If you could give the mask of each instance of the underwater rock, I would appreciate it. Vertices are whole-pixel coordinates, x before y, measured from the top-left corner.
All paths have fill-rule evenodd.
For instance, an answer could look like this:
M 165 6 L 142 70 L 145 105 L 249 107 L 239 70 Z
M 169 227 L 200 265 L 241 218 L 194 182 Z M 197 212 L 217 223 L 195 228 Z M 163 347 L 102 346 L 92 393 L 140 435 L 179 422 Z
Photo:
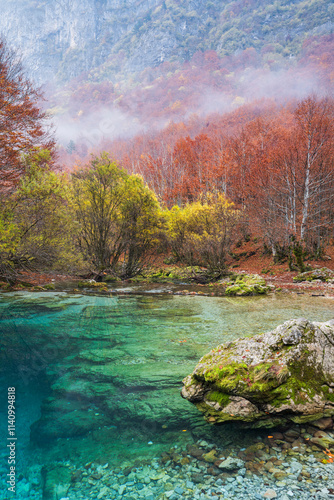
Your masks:
M 302 318 L 286 321 L 273 331 L 218 346 L 200 360 L 193 373 L 183 380 L 182 397 L 195 404 L 208 422 L 219 423 L 234 421 L 250 428 L 273 427 L 286 424 L 311 422 L 334 415 L 334 319 L 324 323 L 311 322 Z
M 205 461 L 206 462 L 211 463 L 215 463 L 217 461 L 217 457 L 216 455 L 217 453 L 215 449 L 212 449 L 211 451 L 205 454 L 203 454 L 203 458 Z
M 71 474 L 69 468 L 62 464 L 51 464 L 42 468 L 42 476 L 44 481 L 43 492 L 43 500 L 58 500 L 62 498 L 66 497 L 71 484 Z
M 329 429 L 333 428 L 333 419 L 328 417 L 326 418 L 322 418 L 318 420 L 312 422 L 312 425 L 322 430 Z
M 42 446 L 48 446 L 50 441 L 62 437 L 74 437 L 81 436 L 110 423 L 110 421 L 103 413 L 99 413 L 85 402 L 73 401 L 62 399 L 49 398 L 42 404 L 42 414 L 41 418 L 32 424 L 30 430 L 30 435 L 32 442 L 36 443 Z
M 180 425 L 187 425 L 189 421 L 189 416 L 185 402 L 178 397 L 180 388 L 165 388 L 162 390 L 150 390 L 142 391 L 140 395 L 134 393 L 122 394 L 118 397 L 107 399 L 105 403 L 116 425 L 120 425 L 131 422 L 136 424 L 139 430 L 152 429 L 160 427 L 168 421 L 168 427 L 176 427 Z
M 228 471 L 240 469 L 244 467 L 244 461 L 237 458 L 232 457 L 228 457 L 228 458 L 221 462 L 218 466 L 221 469 Z
M 327 449 L 334 450 L 334 439 L 326 433 L 319 431 L 315 433 L 314 437 L 310 439 L 311 443 L 315 444 L 324 449 Z
M 168 424 L 168 427 L 187 425 L 189 421 L 189 412 L 187 412 L 187 403 L 178 397 L 183 375 L 184 366 L 161 361 L 158 366 L 153 362 L 133 364 L 120 364 L 120 360 L 124 362 L 126 353 L 118 348 L 102 351 L 97 349 L 81 351 L 77 357 L 78 363 L 70 370 L 57 378 L 51 386 L 52 396 L 43 401 L 40 419 L 31 425 L 31 440 L 41 446 L 53 439 L 81 436 L 106 425 L 126 426 L 132 423 L 142 432 Z M 194 407 L 193 423 L 197 423 L 197 413 Z M 192 367 L 189 362 L 185 366 Z

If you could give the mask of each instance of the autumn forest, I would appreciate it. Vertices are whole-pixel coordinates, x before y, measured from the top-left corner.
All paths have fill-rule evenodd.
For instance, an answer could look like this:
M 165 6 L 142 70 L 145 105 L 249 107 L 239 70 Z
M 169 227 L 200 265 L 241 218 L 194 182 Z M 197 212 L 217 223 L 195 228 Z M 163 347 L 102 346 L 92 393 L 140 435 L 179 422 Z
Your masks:
M 0 126 L 1 207 L 0 212 L 0 280 L 12 283 L 19 280 L 21 270 L 60 271 L 75 275 L 104 272 L 121 279 L 127 279 L 142 273 L 157 261 L 188 266 L 211 280 L 218 279 L 227 272 L 240 241 L 251 239 L 261 241 L 262 251 L 271 256 L 273 262 L 285 262 L 290 270 L 306 271 L 305 261 L 314 258 L 321 259 L 334 237 L 334 100 L 331 93 L 333 81 L 333 36 L 306 42 L 303 54 L 294 69 L 297 79 L 312 73 L 317 76 L 317 86 L 300 97 L 287 95 L 282 81 L 282 95 L 230 99 L 226 109 L 207 112 L 193 112 L 194 105 L 210 80 L 213 102 L 219 92 L 238 93 L 236 74 L 245 75 L 246 68 L 252 67 L 260 81 L 270 69 L 260 64 L 254 49 L 248 49 L 234 58 L 220 58 L 213 50 L 196 54 L 189 63 L 174 68 L 169 64 L 151 71 L 150 95 L 145 85 L 122 93 L 118 109 L 128 112 L 132 101 L 132 116 L 145 122 L 145 128 L 123 137 L 98 137 L 95 144 L 87 144 L 82 137 L 64 144 L 58 144 L 46 109 L 55 104 L 47 91 L 44 98 L 25 75 L 21 65 L 3 39 L 0 45 Z M 110 109 L 110 96 L 115 90 L 111 83 L 91 84 L 76 80 L 76 88 L 67 104 L 73 127 L 80 120 L 81 110 L 97 112 L 104 108 Z M 284 76 L 294 73 L 290 68 Z

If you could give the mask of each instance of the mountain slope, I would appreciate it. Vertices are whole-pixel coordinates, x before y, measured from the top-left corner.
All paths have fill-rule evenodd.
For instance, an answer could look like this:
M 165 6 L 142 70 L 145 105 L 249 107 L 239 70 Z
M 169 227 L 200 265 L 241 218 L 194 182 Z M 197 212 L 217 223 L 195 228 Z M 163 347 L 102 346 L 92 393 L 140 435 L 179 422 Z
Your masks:
M 274 57 L 279 61 L 299 54 L 303 41 L 313 35 L 324 35 L 332 32 L 334 27 L 334 6 L 331 0 L 281 0 L 277 1 L 259 0 L 220 1 L 196 0 L 50 0 L 43 1 L 26 0 L 0 0 L 1 15 L 0 30 L 14 45 L 20 48 L 27 68 L 31 76 L 40 83 L 48 81 L 64 82 L 85 72 L 90 81 L 113 80 L 120 79 L 149 67 L 155 67 L 166 61 L 187 61 L 198 51 L 215 50 L 219 56 L 233 55 L 252 46 L 257 52 L 266 51 L 268 59 Z

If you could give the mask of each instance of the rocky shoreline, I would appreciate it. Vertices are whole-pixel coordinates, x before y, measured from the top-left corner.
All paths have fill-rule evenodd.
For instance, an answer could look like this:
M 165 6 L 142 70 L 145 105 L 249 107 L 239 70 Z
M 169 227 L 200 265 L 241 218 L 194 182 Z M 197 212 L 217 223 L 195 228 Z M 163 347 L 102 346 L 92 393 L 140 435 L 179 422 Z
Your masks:
M 334 297 L 334 271 L 327 268 L 320 268 L 310 272 L 299 274 L 288 272 L 282 274 L 262 276 L 256 273 L 252 274 L 245 271 L 239 271 L 226 278 L 216 282 L 201 284 L 189 280 L 189 274 L 181 270 L 179 274 L 175 273 L 174 268 L 170 270 L 161 270 L 157 272 L 151 272 L 147 276 L 124 281 L 112 279 L 108 281 L 98 281 L 91 279 L 82 280 L 75 276 L 33 273 L 22 275 L 22 281 L 16 285 L 11 285 L 4 283 L 0 283 L 0 292 L 23 291 L 67 290 L 79 292 L 110 293 L 116 294 L 131 293 L 131 287 L 137 293 L 144 293 L 148 287 L 154 291 L 159 285 L 163 287 L 161 293 L 168 293 L 180 295 L 231 296 L 263 295 L 269 293 L 296 293 L 301 294 L 308 293 L 312 296 L 319 296 Z

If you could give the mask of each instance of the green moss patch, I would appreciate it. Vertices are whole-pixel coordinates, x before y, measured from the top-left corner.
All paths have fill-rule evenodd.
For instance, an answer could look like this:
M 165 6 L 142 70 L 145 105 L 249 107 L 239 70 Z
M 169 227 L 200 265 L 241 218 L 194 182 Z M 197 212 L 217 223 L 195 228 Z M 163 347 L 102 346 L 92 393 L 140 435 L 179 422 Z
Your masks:
M 311 282 L 315 280 L 319 280 L 323 282 L 334 282 L 334 272 L 326 267 L 322 267 L 324 268 L 316 269 L 302 273 L 299 274 L 295 277 L 293 279 L 294 282 L 301 282 L 306 281 Z
M 201 380 L 210 385 L 214 388 L 213 394 L 214 400 L 219 402 L 217 394 L 222 394 L 222 400 L 227 396 L 236 394 L 251 401 L 255 400 L 263 402 L 268 402 L 276 397 L 272 393 L 273 390 L 283 384 L 289 376 L 289 371 L 286 367 L 282 367 L 278 362 L 265 362 L 249 366 L 245 363 L 223 361 L 216 363 L 212 362 L 211 367 L 196 371 L 196 379 Z M 205 358 L 201 359 L 204 363 Z
M 107 283 L 103 282 L 96 282 L 93 280 L 88 280 L 86 281 L 79 281 L 77 285 L 78 288 L 83 288 L 102 289 L 107 289 Z
M 134 283 L 163 283 L 183 281 L 190 281 L 193 277 L 194 273 L 200 273 L 202 269 L 198 268 L 183 267 L 173 266 L 168 267 L 159 269 L 151 269 L 143 272 L 139 275 L 129 280 Z
M 230 402 L 230 398 L 229 395 L 218 391 L 213 390 L 206 394 L 206 400 L 208 401 L 217 402 L 223 407 L 227 406 Z
M 236 275 L 234 280 L 228 283 L 225 292 L 226 296 L 238 296 L 261 295 L 265 294 L 269 291 L 269 287 L 266 286 L 266 283 L 264 278 L 258 275 Z

